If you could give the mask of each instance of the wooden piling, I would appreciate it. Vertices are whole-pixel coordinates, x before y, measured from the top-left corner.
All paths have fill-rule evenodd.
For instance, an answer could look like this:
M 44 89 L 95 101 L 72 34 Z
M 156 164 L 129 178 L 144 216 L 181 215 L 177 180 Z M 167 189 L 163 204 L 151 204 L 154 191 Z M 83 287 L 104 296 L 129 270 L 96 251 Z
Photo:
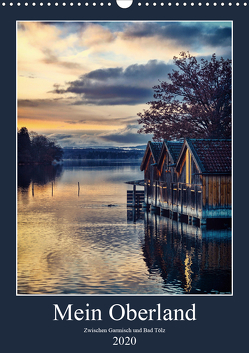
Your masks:
M 53 195 L 53 181 L 52 183 L 52 197 Z
M 136 186 L 134 183 L 133 188 L 133 202 L 132 206 L 135 207 L 136 205 Z
M 181 222 L 181 215 L 182 214 L 178 213 L 176 214 L 177 222 Z
M 78 181 L 78 197 L 80 193 L 80 183 Z

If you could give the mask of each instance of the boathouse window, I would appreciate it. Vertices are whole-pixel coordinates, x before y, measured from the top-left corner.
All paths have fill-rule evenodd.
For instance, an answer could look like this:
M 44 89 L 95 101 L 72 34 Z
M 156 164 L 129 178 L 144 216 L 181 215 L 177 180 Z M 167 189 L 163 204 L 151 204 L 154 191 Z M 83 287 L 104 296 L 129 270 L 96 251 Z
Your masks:
M 187 184 L 191 184 L 191 155 L 189 149 L 187 149 L 186 154 L 186 182 Z

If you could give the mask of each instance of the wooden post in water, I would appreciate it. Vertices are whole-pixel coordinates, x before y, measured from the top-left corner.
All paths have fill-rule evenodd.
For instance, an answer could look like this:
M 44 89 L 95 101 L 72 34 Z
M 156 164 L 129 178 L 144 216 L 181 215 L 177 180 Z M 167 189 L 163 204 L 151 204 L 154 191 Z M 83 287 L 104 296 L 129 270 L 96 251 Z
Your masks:
M 34 182 L 32 180 L 32 196 L 34 196 Z
M 80 193 L 80 183 L 78 181 L 78 197 Z
M 136 210 L 134 206 L 132 210 L 133 218 L 133 223 L 136 223 Z
M 135 207 L 136 205 L 136 186 L 134 183 L 133 188 L 133 202 L 132 206 Z
M 148 188 L 149 186 L 147 185 L 151 182 L 150 181 L 148 182 L 147 180 L 146 185 L 146 197 L 147 201 L 146 202 L 148 206 L 148 199 L 149 197 L 148 190 L 149 192 Z
M 155 205 L 157 208 L 157 197 L 158 191 L 157 190 L 158 184 L 156 180 L 155 185 Z
M 52 197 L 53 195 L 53 181 L 52 183 Z

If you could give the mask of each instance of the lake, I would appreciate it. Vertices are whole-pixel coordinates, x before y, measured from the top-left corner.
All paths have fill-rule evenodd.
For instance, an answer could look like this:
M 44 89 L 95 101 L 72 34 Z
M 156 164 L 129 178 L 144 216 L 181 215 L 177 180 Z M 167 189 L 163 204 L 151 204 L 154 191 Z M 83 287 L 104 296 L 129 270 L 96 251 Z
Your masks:
M 132 190 L 132 185 L 125 184 L 126 181 L 143 179 L 143 174 L 140 170 L 140 161 L 133 160 L 77 160 L 73 161 L 64 161 L 64 165 L 50 166 L 18 166 L 17 223 L 17 294 L 58 294 L 62 295 L 71 294 L 86 295 L 121 294 L 125 295 L 132 294 L 146 295 L 153 294 L 165 295 L 210 294 L 231 294 L 231 229 L 203 229 L 148 212 L 127 208 L 127 190 Z

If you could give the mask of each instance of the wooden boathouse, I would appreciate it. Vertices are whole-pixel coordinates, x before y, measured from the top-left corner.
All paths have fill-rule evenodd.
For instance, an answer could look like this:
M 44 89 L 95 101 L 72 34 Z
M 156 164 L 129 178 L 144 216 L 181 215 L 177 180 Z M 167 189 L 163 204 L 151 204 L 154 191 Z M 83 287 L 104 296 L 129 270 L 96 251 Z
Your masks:
M 190 223 L 197 221 L 205 225 L 208 219 L 218 219 L 231 218 L 232 211 L 231 170 L 231 139 L 187 139 L 183 142 L 177 142 L 165 141 L 161 143 L 148 142 L 140 168 L 144 173 L 144 203 L 152 211 L 159 211 L 167 216 L 172 217 L 178 220 L 185 219 Z

